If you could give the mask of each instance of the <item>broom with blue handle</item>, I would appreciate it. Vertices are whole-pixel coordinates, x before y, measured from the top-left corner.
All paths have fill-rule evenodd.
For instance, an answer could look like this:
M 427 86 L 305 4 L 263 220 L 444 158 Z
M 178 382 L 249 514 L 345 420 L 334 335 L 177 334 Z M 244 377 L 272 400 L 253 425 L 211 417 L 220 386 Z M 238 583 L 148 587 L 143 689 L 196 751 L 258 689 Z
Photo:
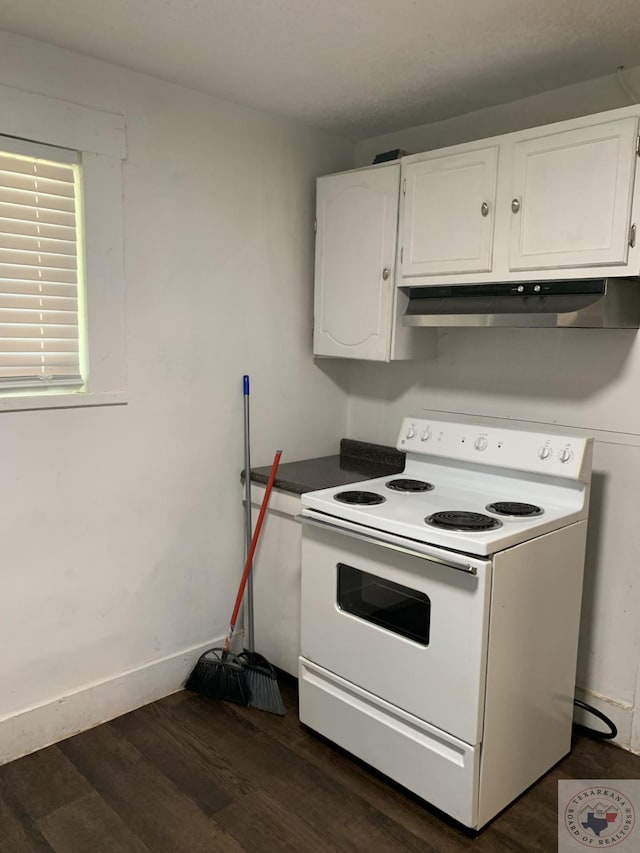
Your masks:
M 275 455 L 248 552 L 230 621 L 227 635 L 222 647 L 209 649 L 201 655 L 185 684 L 185 688 L 209 698 L 218 698 L 249 707 L 256 707 L 276 713 L 284 713 L 284 707 L 276 684 L 277 696 L 273 693 L 274 669 L 265 661 L 269 668 L 256 666 L 257 661 L 250 660 L 253 653 L 233 654 L 230 650 L 238 615 L 267 508 L 282 453 L 279 449 Z M 266 689 L 262 682 L 266 679 L 270 682 Z M 252 672 L 252 669 L 265 671 Z

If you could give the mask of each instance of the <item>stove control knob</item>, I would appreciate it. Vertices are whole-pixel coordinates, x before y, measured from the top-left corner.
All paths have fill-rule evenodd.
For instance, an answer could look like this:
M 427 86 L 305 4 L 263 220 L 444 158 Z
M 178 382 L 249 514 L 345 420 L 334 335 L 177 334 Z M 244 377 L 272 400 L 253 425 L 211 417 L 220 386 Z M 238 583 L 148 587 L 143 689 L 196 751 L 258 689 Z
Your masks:
M 430 440 L 432 436 L 431 430 L 427 426 L 422 432 L 420 437 L 422 442 L 425 442 Z
M 483 451 L 487 448 L 488 444 L 488 439 L 484 436 L 478 436 L 475 441 L 474 444 L 475 449 L 479 451 Z
M 417 433 L 417 430 L 415 424 L 411 424 L 408 429 L 406 435 L 406 439 L 411 439 L 415 437 Z
M 552 452 L 551 448 L 547 445 L 543 445 L 538 451 L 538 455 L 541 460 L 545 460 L 551 457 Z
M 565 463 L 571 460 L 573 455 L 572 451 L 568 448 L 562 448 L 559 452 L 558 457 L 561 463 Z

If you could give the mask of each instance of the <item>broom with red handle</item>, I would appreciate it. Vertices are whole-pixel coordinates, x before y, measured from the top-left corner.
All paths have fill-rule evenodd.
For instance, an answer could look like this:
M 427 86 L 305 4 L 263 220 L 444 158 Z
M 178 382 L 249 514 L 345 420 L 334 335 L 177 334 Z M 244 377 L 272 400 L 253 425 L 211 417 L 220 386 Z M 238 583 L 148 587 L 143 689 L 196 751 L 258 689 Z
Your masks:
M 246 706 L 261 707 L 260 704 L 253 703 L 253 692 L 251 688 L 253 661 L 231 653 L 230 649 L 239 611 L 270 497 L 282 453 L 279 449 L 274 457 L 256 525 L 246 559 L 229 625 L 229 629 L 222 648 L 212 648 L 201 655 L 185 685 L 186 689 L 211 698 L 218 698 Z M 263 708 L 278 713 L 284 713 L 279 709 Z M 249 472 L 245 472 L 245 476 L 249 476 Z
M 234 607 L 230 621 L 229 630 L 223 646 L 223 651 L 229 651 L 230 645 L 234 632 L 238 614 L 248 578 L 252 567 L 253 558 L 264 519 L 282 453 L 279 449 L 275 454 L 255 529 L 252 537 Z M 249 472 L 245 472 L 245 476 L 249 476 Z

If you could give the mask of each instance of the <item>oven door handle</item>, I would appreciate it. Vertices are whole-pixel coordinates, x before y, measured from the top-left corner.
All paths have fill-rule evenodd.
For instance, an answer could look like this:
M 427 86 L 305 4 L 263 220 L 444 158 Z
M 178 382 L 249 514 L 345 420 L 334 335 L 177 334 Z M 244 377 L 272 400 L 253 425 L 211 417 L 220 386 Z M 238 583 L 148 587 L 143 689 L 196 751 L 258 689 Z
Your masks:
M 345 536 L 412 556 L 416 557 L 470 574 L 477 575 L 477 568 L 469 563 L 458 563 L 438 557 L 416 551 L 406 547 L 380 539 L 355 532 L 330 523 L 307 517 L 308 516 L 299 515 L 295 518 L 305 524 L 338 533 Z

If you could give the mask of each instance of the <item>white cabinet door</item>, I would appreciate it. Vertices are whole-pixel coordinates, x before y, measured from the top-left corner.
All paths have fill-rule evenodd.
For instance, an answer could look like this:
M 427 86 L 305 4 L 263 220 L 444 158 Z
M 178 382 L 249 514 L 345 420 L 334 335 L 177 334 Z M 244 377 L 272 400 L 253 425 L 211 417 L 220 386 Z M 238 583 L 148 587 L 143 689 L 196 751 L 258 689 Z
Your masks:
M 271 498 L 252 568 L 253 581 L 254 641 L 256 650 L 263 655 L 275 666 L 296 677 L 300 647 L 300 574 L 301 552 L 301 523 L 295 517 L 301 513 L 300 496 L 274 489 Z M 251 493 L 254 532 L 265 490 L 264 486 L 252 482 Z
M 492 246 L 498 153 L 498 145 L 459 153 L 434 155 L 424 160 L 407 164 L 403 183 L 402 276 L 408 277 L 446 273 L 489 272 L 492 268 Z
M 390 349 L 400 168 L 398 163 L 379 168 L 352 172 L 319 178 L 317 184 L 317 216 L 314 329 L 314 354 L 376 360 L 388 360 Z
M 515 144 L 509 262 L 509 269 L 516 270 L 621 265 L 627 263 L 632 193 L 634 176 L 638 118 L 632 117 L 524 140 Z

